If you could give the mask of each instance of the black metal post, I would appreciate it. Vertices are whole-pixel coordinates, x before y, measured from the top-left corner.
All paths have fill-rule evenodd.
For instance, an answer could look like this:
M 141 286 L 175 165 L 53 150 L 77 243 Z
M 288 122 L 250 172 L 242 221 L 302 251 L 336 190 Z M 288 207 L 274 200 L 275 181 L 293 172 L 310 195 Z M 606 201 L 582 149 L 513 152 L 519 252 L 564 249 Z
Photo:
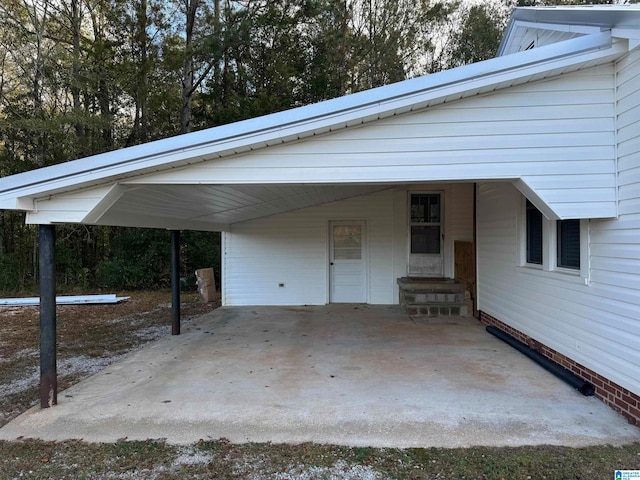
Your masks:
M 40 400 L 41 408 L 47 408 L 57 404 L 57 379 L 56 336 L 56 275 L 55 252 L 55 225 L 39 225 L 39 278 L 40 300 Z
M 172 300 L 172 335 L 180 335 L 180 231 L 172 230 L 171 233 L 171 278 Z

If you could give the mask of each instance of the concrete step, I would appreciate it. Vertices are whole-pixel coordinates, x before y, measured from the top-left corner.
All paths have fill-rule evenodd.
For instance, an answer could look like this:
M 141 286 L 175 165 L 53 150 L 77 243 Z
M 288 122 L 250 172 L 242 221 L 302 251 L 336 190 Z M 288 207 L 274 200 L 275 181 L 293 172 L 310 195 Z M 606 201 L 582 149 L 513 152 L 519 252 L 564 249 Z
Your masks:
M 404 307 L 409 316 L 417 316 L 421 315 L 426 316 L 468 316 L 470 314 L 465 304 L 451 303 L 442 303 L 440 304 L 432 304 L 428 305 L 422 304 L 408 304 Z
M 457 303 L 464 304 L 465 300 L 465 296 L 464 292 L 458 291 L 447 291 L 429 292 L 410 290 L 400 291 L 405 303 L 410 304 L 424 304 Z
M 459 292 L 464 293 L 464 284 L 459 283 L 452 279 L 441 279 L 423 278 L 403 277 L 397 279 L 397 283 L 400 289 L 403 290 L 417 292 L 431 293 L 446 292 L 444 293 Z
M 465 295 L 465 285 L 452 279 L 443 279 L 403 277 L 398 279 L 400 305 L 412 316 L 466 316 L 471 315 L 469 303 Z

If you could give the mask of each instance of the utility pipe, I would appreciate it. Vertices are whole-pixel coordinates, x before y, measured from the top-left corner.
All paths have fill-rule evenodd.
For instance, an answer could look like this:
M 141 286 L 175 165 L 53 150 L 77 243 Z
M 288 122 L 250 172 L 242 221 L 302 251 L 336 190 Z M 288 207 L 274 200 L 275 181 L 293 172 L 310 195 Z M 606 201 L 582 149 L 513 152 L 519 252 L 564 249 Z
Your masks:
M 596 393 L 593 385 L 577 376 L 570 371 L 539 353 L 535 351 L 522 342 L 494 326 L 487 326 L 486 331 L 507 343 L 531 359 L 550 372 L 576 389 L 585 396 L 592 396 Z

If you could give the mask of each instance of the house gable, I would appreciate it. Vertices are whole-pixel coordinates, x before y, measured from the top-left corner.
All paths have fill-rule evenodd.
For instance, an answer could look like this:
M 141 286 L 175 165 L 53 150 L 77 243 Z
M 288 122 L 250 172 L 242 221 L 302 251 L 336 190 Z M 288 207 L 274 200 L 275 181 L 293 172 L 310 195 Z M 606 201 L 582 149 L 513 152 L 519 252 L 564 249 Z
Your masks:
M 223 230 L 232 223 L 381 190 L 391 185 L 416 182 L 483 181 L 511 181 L 550 218 L 603 218 L 616 217 L 614 72 L 612 63 L 555 77 L 383 119 L 305 139 L 197 163 L 180 168 L 121 180 L 116 190 L 102 187 L 78 194 L 55 196 L 35 201 L 37 211 L 28 215 L 29 223 L 44 223 L 55 210 L 73 212 L 63 218 L 67 221 L 104 224 L 128 223 L 134 225 L 169 226 L 187 218 L 197 222 L 200 229 Z M 106 199 L 91 203 L 86 198 L 104 194 Z M 158 210 L 167 220 L 164 224 L 159 217 Z
M 477 147 L 482 150 L 484 141 L 498 141 L 485 150 L 492 153 L 490 159 L 479 154 L 476 161 L 464 160 L 465 166 L 456 180 L 480 179 L 519 180 L 522 188 L 537 189 L 535 182 L 524 177 L 536 175 L 528 169 L 520 170 L 500 157 L 510 147 L 515 155 L 521 150 L 535 151 L 535 135 L 520 136 L 515 142 L 500 142 L 507 136 L 469 133 L 418 140 L 416 150 L 406 138 L 395 159 L 406 158 L 410 164 L 368 165 L 367 171 L 342 178 L 343 168 L 319 167 L 315 173 L 308 163 L 298 169 L 241 168 L 254 152 L 265 153 L 265 159 L 279 146 L 294 149 L 305 143 L 311 148 L 317 146 L 314 139 L 329 133 L 333 139 L 339 130 L 349 135 L 359 127 L 420 111 L 439 115 L 442 107 L 476 101 L 481 98 L 506 99 L 501 90 L 516 92 L 514 88 L 609 63 L 627 51 L 627 43 L 613 38 L 610 32 L 602 32 L 515 54 L 403 82 L 309 106 L 117 151 L 0 180 L 0 208 L 28 210 L 28 222 L 55 223 L 68 221 L 67 210 L 56 210 L 55 204 L 74 192 L 108 187 L 109 195 L 86 213 L 82 221 L 88 223 L 102 223 L 127 200 L 136 207 L 141 204 L 139 196 L 151 192 L 142 185 L 166 173 L 166 186 L 185 184 L 175 176 L 196 164 L 216 165 L 216 176 L 199 182 L 208 185 L 274 185 L 320 183 L 336 186 L 370 183 L 391 185 L 408 181 L 436 181 L 451 178 L 456 155 L 469 156 L 469 151 Z M 578 215 L 596 217 L 616 216 L 608 197 L 598 200 L 593 211 L 582 214 L 570 204 L 581 204 L 580 200 L 568 202 L 566 198 L 546 203 L 543 194 L 531 197 L 550 218 L 565 218 Z M 122 211 L 122 217 L 111 217 L 109 224 L 135 223 L 138 218 L 153 219 L 140 225 L 173 228 L 189 228 L 188 224 L 177 222 L 167 205 L 160 200 L 153 212 Z M 232 218 L 222 223 L 206 214 L 202 219 L 193 216 L 193 228 L 219 229 L 242 218 Z M 325 156 L 335 159 L 350 155 L 349 151 L 336 152 L 330 148 L 330 142 L 324 142 Z M 383 144 L 378 152 L 358 152 L 368 163 L 375 160 L 375 154 L 388 155 Z M 565 107 L 580 110 L 581 104 L 571 101 L 575 94 L 565 89 L 568 102 Z M 201 207 L 197 200 L 180 208 L 195 211 Z M 550 149 L 559 136 L 548 135 Z M 455 139 L 461 147 L 451 149 L 451 139 Z M 446 165 L 438 164 L 446 150 L 452 150 L 444 155 Z M 111 189 L 117 185 L 127 185 L 127 190 Z M 595 134 L 588 147 L 602 138 Z M 372 146 L 383 143 L 372 139 L 367 144 Z M 494 172 L 496 164 L 503 168 L 501 173 Z M 545 96 L 531 92 L 532 98 Z M 594 174 L 608 173 L 599 168 Z M 501 161 L 493 162 L 494 153 Z M 228 169 L 224 163 L 235 162 Z M 550 164 L 551 169 L 564 167 Z M 440 127 L 448 127 L 443 119 Z

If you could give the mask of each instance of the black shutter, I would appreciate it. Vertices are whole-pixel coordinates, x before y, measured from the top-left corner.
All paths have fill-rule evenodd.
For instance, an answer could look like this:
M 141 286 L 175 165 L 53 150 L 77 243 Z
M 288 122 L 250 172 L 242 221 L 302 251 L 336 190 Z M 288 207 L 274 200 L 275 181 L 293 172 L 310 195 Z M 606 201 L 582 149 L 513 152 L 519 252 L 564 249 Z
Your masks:
M 543 226 L 542 213 L 527 199 L 526 206 L 526 240 L 527 256 L 526 261 L 528 263 L 541 265 L 543 262 Z
M 574 269 L 580 269 L 580 220 L 562 220 L 557 222 L 557 235 L 558 243 L 557 248 L 558 252 L 557 265 L 558 267 Z

